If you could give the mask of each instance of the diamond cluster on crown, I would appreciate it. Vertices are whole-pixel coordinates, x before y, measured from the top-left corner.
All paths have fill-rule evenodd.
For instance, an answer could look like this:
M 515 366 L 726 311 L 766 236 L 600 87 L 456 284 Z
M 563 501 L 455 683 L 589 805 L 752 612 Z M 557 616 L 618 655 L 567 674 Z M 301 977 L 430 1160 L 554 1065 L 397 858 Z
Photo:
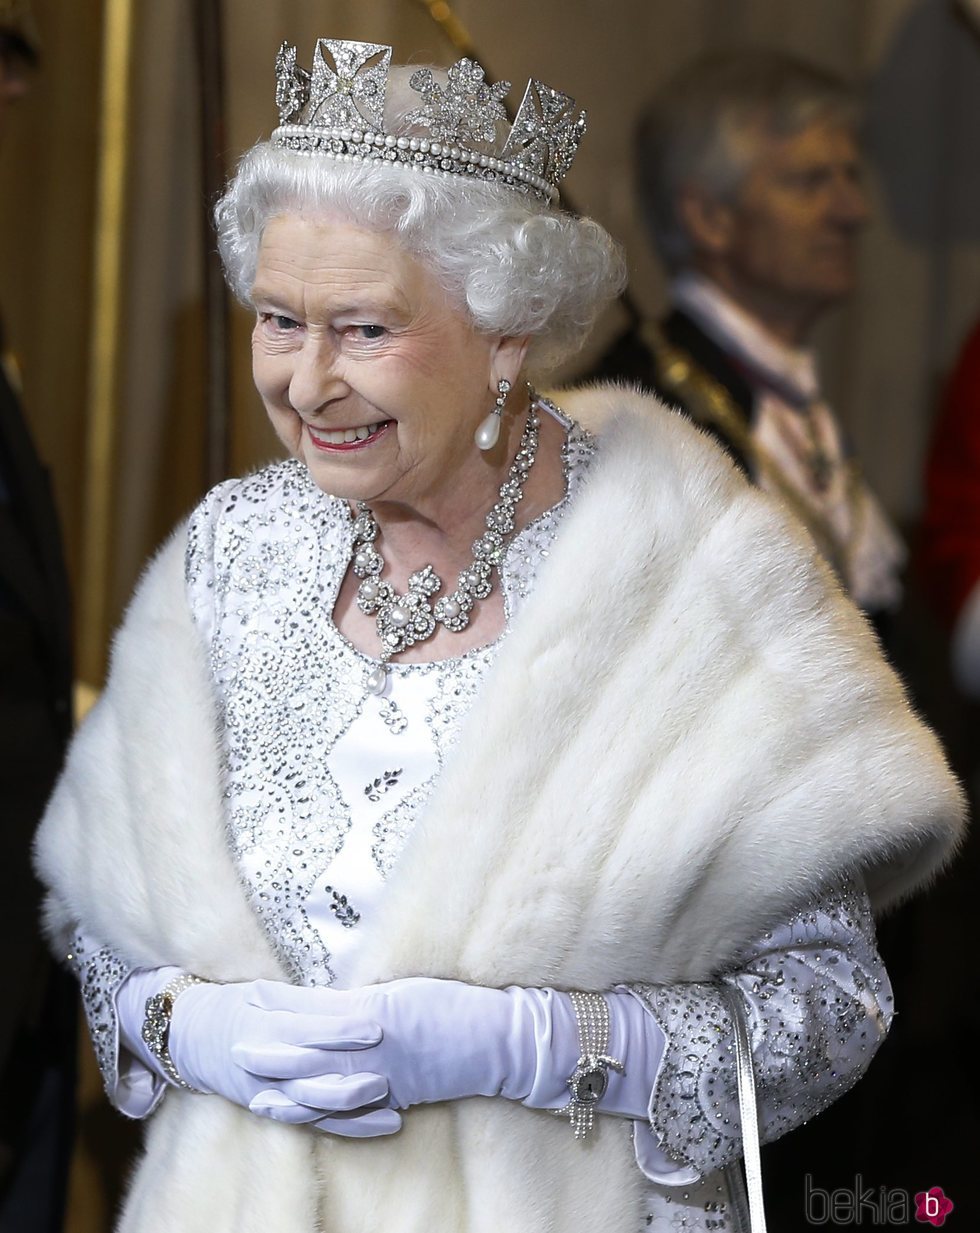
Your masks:
M 283 43 L 276 61 L 276 99 L 281 123 L 271 137 L 277 147 L 308 153 L 324 154 L 345 160 L 387 161 L 438 174 L 461 175 L 502 184 L 552 203 L 558 199 L 557 186 L 569 170 L 586 127 L 586 117 L 572 98 L 534 79 L 529 82 L 509 136 L 498 156 L 478 147 L 492 145 L 507 117 L 503 102 L 511 83 L 487 83 L 482 67 L 467 57 L 450 67 L 444 86 L 437 83 L 429 69 L 418 69 L 408 83 L 420 96 L 420 106 L 404 118 L 420 136 L 397 136 L 384 132 L 384 111 L 392 48 L 384 45 L 331 39 L 318 39 L 310 73 L 297 65 L 296 47 Z

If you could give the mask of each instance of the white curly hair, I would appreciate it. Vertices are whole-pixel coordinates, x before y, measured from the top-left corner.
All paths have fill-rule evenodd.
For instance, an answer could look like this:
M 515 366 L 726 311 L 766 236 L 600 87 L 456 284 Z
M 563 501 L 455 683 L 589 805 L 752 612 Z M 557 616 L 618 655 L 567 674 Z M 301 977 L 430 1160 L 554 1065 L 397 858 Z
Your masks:
M 536 371 L 546 370 L 578 350 L 600 311 L 625 285 L 625 264 L 619 247 L 598 223 L 548 206 L 532 195 L 502 186 L 457 176 L 428 174 L 399 165 L 344 161 L 328 156 L 287 151 L 262 141 L 245 154 L 215 210 L 219 249 L 229 285 L 242 303 L 249 304 L 263 230 L 272 217 L 293 212 L 329 214 L 365 228 L 390 233 L 433 273 L 450 298 L 469 314 L 478 329 L 495 334 L 530 337 L 529 363 Z M 392 67 L 385 114 L 386 131 L 399 137 L 420 135 L 404 118 L 419 97 L 408 90 L 408 77 L 417 67 Z

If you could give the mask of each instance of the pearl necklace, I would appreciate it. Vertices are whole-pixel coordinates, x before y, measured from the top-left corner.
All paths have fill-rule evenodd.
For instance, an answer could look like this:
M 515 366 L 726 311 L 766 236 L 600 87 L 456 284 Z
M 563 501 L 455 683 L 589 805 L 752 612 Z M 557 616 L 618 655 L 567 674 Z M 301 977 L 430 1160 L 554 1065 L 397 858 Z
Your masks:
M 361 580 L 357 593 L 357 606 L 365 615 L 376 615 L 376 625 L 381 644 L 381 663 L 368 674 L 364 685 L 371 694 L 382 695 L 387 685 L 388 661 L 400 652 L 433 636 L 439 624 L 455 633 L 467 628 L 475 603 L 488 597 L 493 589 L 492 572 L 503 560 L 508 537 L 514 528 L 516 508 L 523 495 L 524 486 L 536 455 L 540 422 L 533 399 L 518 452 L 499 491 L 498 499 L 486 516 L 486 530 L 472 545 L 473 559 L 458 575 L 455 591 L 432 601 L 444 583 L 430 564 L 410 574 L 407 594 L 398 594 L 390 582 L 380 578 L 386 564 L 374 544 L 379 528 L 372 512 L 364 502 L 358 501 L 354 524 L 353 573 Z

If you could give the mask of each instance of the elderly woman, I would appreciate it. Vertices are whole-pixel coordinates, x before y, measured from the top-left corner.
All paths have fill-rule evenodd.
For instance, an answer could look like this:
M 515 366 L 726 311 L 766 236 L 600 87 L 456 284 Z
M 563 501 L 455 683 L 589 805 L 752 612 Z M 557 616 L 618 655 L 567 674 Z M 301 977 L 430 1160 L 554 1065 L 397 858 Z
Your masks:
M 620 257 L 602 229 L 558 210 L 556 189 L 585 127 L 570 98 L 533 81 L 509 135 L 497 87 L 466 59 L 443 76 L 391 69 L 389 47 L 320 40 L 309 76 L 285 47 L 278 62 L 280 128 L 246 155 L 216 213 L 229 282 L 254 309 L 254 379 L 289 459 L 214 489 L 150 567 L 117 638 L 107 690 L 79 736 L 38 838 L 51 935 L 77 969 L 110 1099 L 130 1117 L 153 1116 L 120 1228 L 181 1233 L 697 1229 L 745 1228 L 738 1159 L 754 1143 L 753 1073 L 762 1135 L 774 1138 L 823 1108 L 863 1073 L 893 1013 L 870 914 L 933 874 L 961 826 L 961 801 L 933 737 L 914 717 L 862 620 L 817 561 L 811 544 L 688 423 L 651 400 L 611 386 L 542 399 L 524 379 L 575 347 L 620 280 Z

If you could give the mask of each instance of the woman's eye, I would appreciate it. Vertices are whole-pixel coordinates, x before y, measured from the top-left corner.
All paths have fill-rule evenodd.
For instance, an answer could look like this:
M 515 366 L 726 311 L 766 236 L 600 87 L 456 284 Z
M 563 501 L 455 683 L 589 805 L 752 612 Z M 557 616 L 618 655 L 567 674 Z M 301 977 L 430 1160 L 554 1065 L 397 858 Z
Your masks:
M 268 312 L 263 312 L 261 316 L 262 321 L 271 325 L 274 330 L 281 332 L 289 332 L 298 328 L 298 323 L 293 319 L 285 315 Z
M 384 327 L 374 324 L 364 324 L 353 327 L 360 337 L 368 341 L 375 341 L 381 339 L 386 335 L 387 331 Z

